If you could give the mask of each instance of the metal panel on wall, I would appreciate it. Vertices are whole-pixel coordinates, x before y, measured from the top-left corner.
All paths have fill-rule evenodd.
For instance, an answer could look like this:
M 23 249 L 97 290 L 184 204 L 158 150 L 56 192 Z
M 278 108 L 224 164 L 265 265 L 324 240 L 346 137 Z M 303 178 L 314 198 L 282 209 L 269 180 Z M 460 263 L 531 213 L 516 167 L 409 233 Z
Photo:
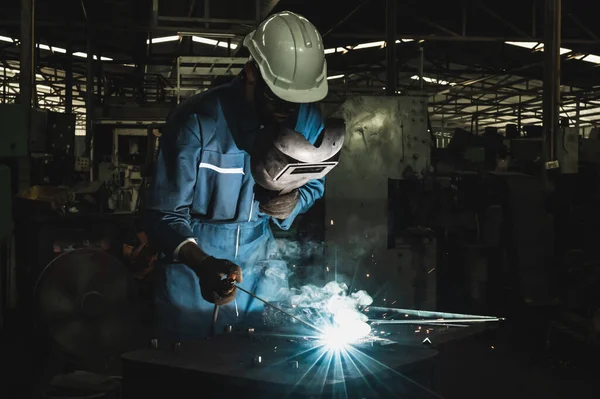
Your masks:
M 579 135 L 578 128 L 574 127 L 561 127 L 562 132 L 560 142 L 557 148 L 557 157 L 560 165 L 561 173 L 568 174 L 578 173 L 579 157 Z
M 344 117 L 346 124 L 346 136 L 339 164 L 326 178 L 326 240 L 330 262 L 330 269 L 337 270 L 338 279 L 346 282 L 354 289 L 365 289 L 377 298 L 384 296 L 386 291 L 397 292 L 396 299 L 386 297 L 386 303 L 397 302 L 393 306 L 414 306 L 415 271 L 401 265 L 402 250 L 393 249 L 388 231 L 388 179 L 422 178 L 430 171 L 430 151 L 432 140 L 427 128 L 427 101 L 420 97 L 358 97 L 348 100 L 341 108 L 338 115 Z

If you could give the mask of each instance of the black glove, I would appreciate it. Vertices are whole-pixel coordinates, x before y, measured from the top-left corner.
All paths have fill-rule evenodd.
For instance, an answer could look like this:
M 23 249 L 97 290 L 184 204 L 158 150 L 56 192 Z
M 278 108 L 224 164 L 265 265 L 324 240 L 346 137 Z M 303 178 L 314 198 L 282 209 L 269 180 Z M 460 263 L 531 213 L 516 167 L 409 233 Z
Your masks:
M 290 216 L 297 204 L 300 198 L 299 189 L 295 189 L 286 194 L 273 196 L 267 196 L 259 199 L 260 204 L 259 209 L 264 214 L 280 219 L 284 219 Z
M 226 305 L 234 300 L 237 292 L 237 288 L 235 284 L 243 281 L 242 271 L 241 267 L 227 260 L 212 257 L 208 257 L 195 269 L 200 281 L 201 296 L 208 302 L 218 305 Z

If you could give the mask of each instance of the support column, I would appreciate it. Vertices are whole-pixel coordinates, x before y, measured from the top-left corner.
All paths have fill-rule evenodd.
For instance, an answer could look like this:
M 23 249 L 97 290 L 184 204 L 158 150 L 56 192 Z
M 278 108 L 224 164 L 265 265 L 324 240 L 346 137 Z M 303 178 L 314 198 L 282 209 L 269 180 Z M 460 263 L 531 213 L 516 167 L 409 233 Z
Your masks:
M 86 81 L 86 152 L 90 159 L 90 181 L 94 180 L 93 179 L 94 164 L 93 149 L 94 142 L 93 137 L 93 118 L 94 96 L 94 65 L 93 42 L 92 44 L 93 34 L 91 27 L 88 26 L 87 39 L 87 58 Z
M 26 107 L 26 125 L 24 135 L 30 136 L 31 129 L 32 109 L 35 79 L 34 42 L 34 26 L 35 16 L 34 0 L 21 0 L 20 52 L 19 93 L 19 103 Z M 30 186 L 30 159 L 28 155 L 17 159 L 18 190 L 22 191 Z
M 72 40 L 68 39 L 67 48 L 65 64 L 65 113 L 69 114 L 73 113 L 73 70 L 72 66 L 73 62 Z
M 544 154 L 546 168 L 555 167 L 552 162 L 556 160 L 556 144 L 559 140 L 560 131 L 559 127 L 560 105 L 560 57 L 561 35 L 561 0 L 545 0 L 544 58 L 545 56 L 544 71 L 543 100 Z
M 20 103 L 31 107 L 32 103 L 34 78 L 34 44 L 33 40 L 34 36 L 34 0 L 21 0 L 21 13 L 20 46 L 19 44 L 20 56 L 19 91 Z
M 386 82 L 386 96 L 394 96 L 397 89 L 396 49 L 396 31 L 397 9 L 397 0 L 386 0 L 386 62 L 387 66 L 386 75 L 387 75 Z

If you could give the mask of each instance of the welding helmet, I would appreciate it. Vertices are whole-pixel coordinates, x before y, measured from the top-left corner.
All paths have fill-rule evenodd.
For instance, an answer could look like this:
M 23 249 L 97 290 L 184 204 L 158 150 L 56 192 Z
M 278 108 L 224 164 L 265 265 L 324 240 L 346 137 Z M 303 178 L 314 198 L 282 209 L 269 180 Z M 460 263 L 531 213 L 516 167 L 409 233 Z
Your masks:
M 265 82 L 273 94 L 282 100 L 291 103 L 308 103 L 320 101 L 328 94 L 327 70 L 322 39 L 315 26 L 304 17 L 289 11 L 283 11 L 270 16 L 253 31 L 245 37 L 243 44 L 249 51 L 252 58 L 256 63 Z
M 256 184 L 265 189 L 280 194 L 285 194 L 304 185 L 310 180 L 322 178 L 338 164 L 340 152 L 344 142 L 345 128 L 344 121 L 340 119 L 329 119 L 315 145 L 311 144 L 301 133 L 284 126 L 280 126 L 272 132 L 272 136 L 268 139 L 263 141 L 263 145 L 258 148 L 251 158 L 251 171 Z

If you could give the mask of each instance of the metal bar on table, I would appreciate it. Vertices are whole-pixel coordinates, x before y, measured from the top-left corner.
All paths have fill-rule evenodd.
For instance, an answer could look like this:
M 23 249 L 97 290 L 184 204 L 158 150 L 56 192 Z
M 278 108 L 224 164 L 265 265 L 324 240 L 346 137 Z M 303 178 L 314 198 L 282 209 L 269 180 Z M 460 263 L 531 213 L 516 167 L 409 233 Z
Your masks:
M 370 319 L 369 322 L 373 325 L 402 324 L 446 324 L 450 323 L 454 324 L 459 323 L 477 323 L 496 322 L 506 320 L 503 318 L 494 318 L 486 319 L 472 318 L 467 319 L 443 319 L 409 320 L 386 320 L 388 319 L 380 320 L 374 320 Z
M 378 307 L 370 306 L 365 309 L 365 311 L 391 312 L 394 313 L 401 314 L 418 317 L 442 318 L 449 319 L 498 319 L 494 316 L 489 316 L 475 315 L 455 313 L 443 312 L 429 311 L 425 310 L 409 309 L 392 308 L 384 307 Z

